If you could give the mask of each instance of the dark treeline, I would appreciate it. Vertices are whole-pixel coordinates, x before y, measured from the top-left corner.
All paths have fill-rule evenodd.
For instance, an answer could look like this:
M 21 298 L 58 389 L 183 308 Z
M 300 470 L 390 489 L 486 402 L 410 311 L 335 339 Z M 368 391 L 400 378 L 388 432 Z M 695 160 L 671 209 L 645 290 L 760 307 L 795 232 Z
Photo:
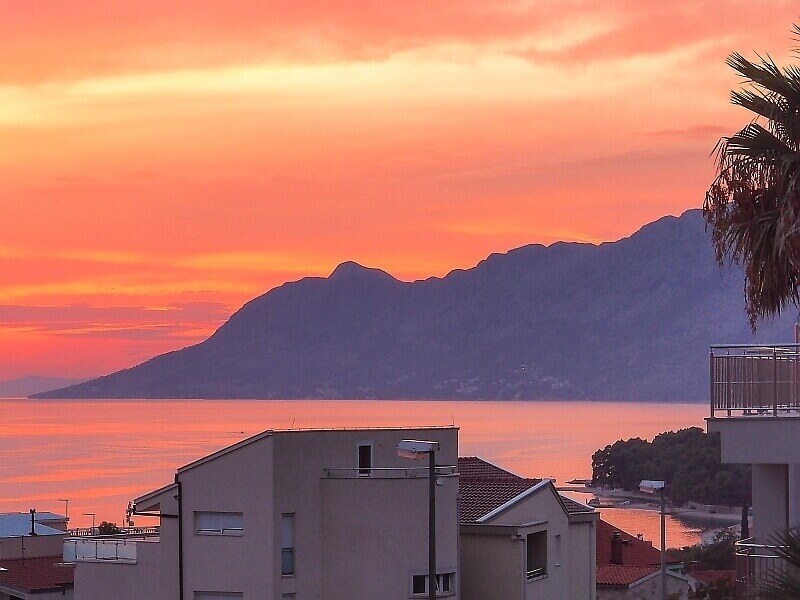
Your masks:
M 720 458 L 720 440 L 718 434 L 708 434 L 698 427 L 660 434 L 651 442 L 638 438 L 618 441 L 594 453 L 592 457 L 592 484 L 630 490 L 638 489 L 641 479 L 666 480 L 668 497 L 674 504 L 681 505 L 689 501 L 711 504 L 737 506 L 750 499 L 750 470 L 747 466 L 722 464 Z

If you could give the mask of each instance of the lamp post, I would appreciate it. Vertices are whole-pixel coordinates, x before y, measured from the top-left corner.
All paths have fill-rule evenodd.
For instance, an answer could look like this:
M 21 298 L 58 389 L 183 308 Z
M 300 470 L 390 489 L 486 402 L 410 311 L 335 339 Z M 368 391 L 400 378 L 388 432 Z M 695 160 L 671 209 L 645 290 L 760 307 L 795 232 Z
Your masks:
M 91 531 L 93 536 L 95 532 L 95 520 L 96 514 L 94 513 L 83 513 L 84 516 L 91 516 L 92 518 L 92 527 Z
M 660 493 L 660 510 L 661 532 L 661 600 L 667 600 L 666 561 L 666 544 L 665 521 L 665 481 L 643 480 L 640 484 L 640 491 L 651 494 Z
M 69 503 L 69 499 L 58 499 L 59 502 L 64 502 L 65 504 L 65 518 L 68 522 L 69 521 L 68 508 Z
M 427 457 L 429 461 L 429 515 L 428 584 L 428 600 L 435 600 L 437 583 L 436 554 L 436 525 L 435 521 L 436 501 L 436 478 L 435 453 L 439 448 L 439 442 L 433 441 L 403 440 L 397 444 L 397 454 L 401 457 L 415 459 L 423 459 Z

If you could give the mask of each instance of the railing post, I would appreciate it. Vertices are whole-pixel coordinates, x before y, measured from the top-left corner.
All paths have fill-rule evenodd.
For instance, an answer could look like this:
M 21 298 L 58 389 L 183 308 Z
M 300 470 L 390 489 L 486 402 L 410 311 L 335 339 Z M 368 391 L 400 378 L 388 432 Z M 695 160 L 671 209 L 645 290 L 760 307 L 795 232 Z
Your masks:
M 778 412 L 778 384 L 777 349 L 773 346 L 773 416 L 777 416 Z
M 715 387 L 714 382 L 714 361 L 713 348 L 711 348 L 709 354 L 709 373 L 710 387 L 709 391 L 710 407 L 710 416 L 713 418 L 715 414 L 715 406 L 714 391 Z

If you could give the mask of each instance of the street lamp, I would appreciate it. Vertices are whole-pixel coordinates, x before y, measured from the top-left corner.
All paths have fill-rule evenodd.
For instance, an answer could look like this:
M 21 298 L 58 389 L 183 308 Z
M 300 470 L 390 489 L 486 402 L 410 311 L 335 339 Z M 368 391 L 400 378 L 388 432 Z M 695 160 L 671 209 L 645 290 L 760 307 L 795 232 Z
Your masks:
M 439 448 L 439 442 L 433 441 L 403 440 L 397 444 L 397 453 L 399 457 L 415 459 L 423 459 L 427 456 L 429 460 L 429 537 L 428 600 L 435 600 L 437 583 L 436 562 L 436 531 L 435 527 L 436 493 L 436 478 L 435 453 Z
M 95 521 L 96 513 L 83 513 L 84 516 L 91 516 L 92 518 L 92 535 L 94 535 L 95 525 Z
M 65 518 L 68 522 L 69 520 L 68 509 L 69 499 L 58 499 L 59 502 L 64 502 L 65 504 Z
M 661 596 L 662 600 L 666 600 L 667 596 L 666 563 L 666 544 L 665 521 L 665 481 L 642 480 L 640 484 L 640 491 L 651 494 L 660 493 L 660 509 L 661 531 Z

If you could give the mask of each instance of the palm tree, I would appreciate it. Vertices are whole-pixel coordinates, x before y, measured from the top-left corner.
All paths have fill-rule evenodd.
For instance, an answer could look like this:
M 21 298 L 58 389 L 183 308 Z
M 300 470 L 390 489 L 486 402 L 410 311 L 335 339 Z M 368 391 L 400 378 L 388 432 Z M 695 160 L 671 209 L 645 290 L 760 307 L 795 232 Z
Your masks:
M 731 93 L 731 102 L 755 114 L 753 121 L 732 136 L 722 138 L 715 149 L 718 160 L 717 176 L 706 193 L 703 211 L 706 221 L 712 230 L 712 239 L 718 263 L 723 266 L 727 260 L 744 268 L 746 309 L 753 332 L 759 319 L 777 316 L 791 304 L 800 303 L 800 66 L 792 65 L 781 68 L 768 56 L 751 61 L 734 52 L 726 63 L 745 79 L 745 87 Z M 793 33 L 800 36 L 800 26 L 794 25 Z
M 781 531 L 772 536 L 773 550 L 778 558 L 774 562 L 784 563 L 779 567 L 768 568 L 759 575 L 759 580 L 755 588 L 753 596 L 759 600 L 800 600 L 800 529 L 793 528 Z

